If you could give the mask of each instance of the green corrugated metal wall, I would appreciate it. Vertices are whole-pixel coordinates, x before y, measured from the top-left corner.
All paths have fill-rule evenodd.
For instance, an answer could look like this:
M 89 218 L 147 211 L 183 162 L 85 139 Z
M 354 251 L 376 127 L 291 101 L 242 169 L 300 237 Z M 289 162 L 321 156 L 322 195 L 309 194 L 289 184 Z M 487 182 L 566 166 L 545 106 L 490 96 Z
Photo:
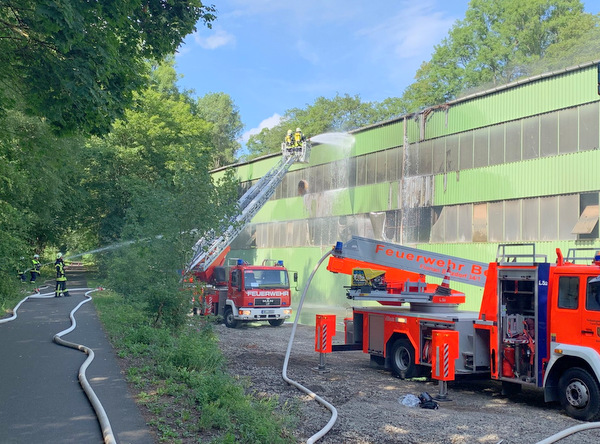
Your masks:
M 502 87 L 492 91 L 483 92 L 477 96 L 458 100 L 450 103 L 448 107 L 437 107 L 427 116 L 425 139 L 430 139 L 525 117 L 574 106 L 598 100 L 597 83 L 597 67 L 594 62 L 583 68 L 561 72 L 557 75 L 517 82 L 513 87 Z M 403 120 L 393 122 L 355 132 L 357 146 L 355 154 L 357 155 L 402 145 L 403 135 Z M 420 139 L 419 124 L 416 119 L 407 118 L 407 130 L 409 142 L 414 143 Z
M 317 206 L 327 205 L 327 209 L 319 208 L 319 213 L 327 212 L 331 215 L 344 215 L 383 211 L 391 209 L 389 201 L 396 202 L 398 191 L 397 184 L 386 182 L 377 184 L 329 191 L 324 193 L 318 193 L 319 197 L 297 197 L 273 200 L 268 201 L 254 218 L 252 223 L 264 223 L 274 221 L 287 221 L 315 217 L 316 210 L 312 209 Z
M 459 172 L 452 172 L 435 176 L 435 182 L 434 205 L 451 205 L 458 204 L 555 195 L 600 190 L 600 175 L 598 171 L 600 164 L 600 151 L 596 150 L 550 157 L 467 170 Z
M 598 100 L 597 87 L 597 69 L 595 65 L 591 65 L 585 69 L 567 72 L 554 77 L 550 77 L 537 81 L 529 81 L 513 88 L 506 89 L 452 105 L 447 112 L 440 110 L 435 111 L 427 121 L 427 127 L 426 138 L 432 138 L 507 121 L 569 107 Z

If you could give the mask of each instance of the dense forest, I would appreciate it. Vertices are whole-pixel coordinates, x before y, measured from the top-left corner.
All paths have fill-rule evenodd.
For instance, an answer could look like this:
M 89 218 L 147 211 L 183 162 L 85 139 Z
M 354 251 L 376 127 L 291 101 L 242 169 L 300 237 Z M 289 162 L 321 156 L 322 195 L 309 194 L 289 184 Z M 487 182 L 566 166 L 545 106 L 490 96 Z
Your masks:
M 182 268 L 198 235 L 234 212 L 238 186 L 230 174 L 217 184 L 211 179 L 210 170 L 239 160 L 242 119 L 233 100 L 225 91 L 198 96 L 178 88 L 173 55 L 185 36 L 200 26 L 210 26 L 216 18 L 216 9 L 197 0 L 108 0 L 100 2 L 33 0 L 0 1 L 0 220 L 0 305 L 6 309 L 19 288 L 17 272 L 30 266 L 33 253 L 41 254 L 44 263 L 51 263 L 58 250 L 68 255 L 135 240 L 130 248 L 110 250 L 96 259 L 116 290 L 145 296 L 150 314 L 162 313 L 154 322 L 178 324 L 187 310 L 184 299 L 168 296 L 179 280 L 175 271 Z M 430 60 L 424 62 L 401 97 L 392 97 L 378 103 L 362 101 L 360 97 L 341 93 L 331 98 L 320 97 L 311 104 L 287 110 L 281 123 L 250 138 L 247 159 L 277 151 L 288 127 L 301 126 L 307 136 L 333 131 L 345 131 L 410 113 L 483 89 L 535 74 L 597 59 L 600 47 L 599 16 L 585 13 L 580 0 L 471 0 L 465 18 L 455 23 L 445 39 L 436 46 Z
M 238 111 L 228 95 L 217 93 L 198 98 L 178 90 L 172 56 L 184 37 L 200 26 L 211 26 L 215 10 L 196 0 L 158 1 L 123 0 L 98 2 L 19 0 L 0 2 L 0 220 L 0 255 L 3 259 L 0 269 L 0 305 L 6 310 L 20 288 L 16 273 L 30 267 L 33 254 L 40 254 L 43 264 L 52 263 L 57 251 L 69 255 L 125 241 L 140 241 L 116 254 L 96 257 L 119 291 L 136 286 L 152 303 L 151 313 L 166 302 L 172 305 L 157 322 L 172 321 L 187 308 L 180 299 L 168 297 L 179 279 L 174 271 L 181 268 L 198 232 L 211 228 L 218 218 L 232 213 L 238 189 L 231 177 L 215 184 L 208 173 L 212 167 L 232 161 L 241 125 Z

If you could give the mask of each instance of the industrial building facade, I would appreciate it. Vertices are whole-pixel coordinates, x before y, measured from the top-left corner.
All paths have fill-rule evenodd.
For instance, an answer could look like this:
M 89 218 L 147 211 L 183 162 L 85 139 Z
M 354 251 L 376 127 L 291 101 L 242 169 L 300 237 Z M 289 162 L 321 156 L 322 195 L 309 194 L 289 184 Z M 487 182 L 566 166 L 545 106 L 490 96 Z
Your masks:
M 350 134 L 331 138 L 334 142 L 313 145 L 310 164 L 294 165 L 271 198 L 232 246 L 231 256 L 257 261 L 267 258 L 283 259 L 289 269 L 300 272 L 300 286 L 323 253 L 338 241 L 345 242 L 353 235 L 379 239 L 485 262 L 494 261 L 499 243 L 526 243 L 535 245 L 536 251 L 554 262 L 556 248 L 599 247 L 598 212 L 600 185 L 600 97 L 598 93 L 599 63 L 591 63 L 527 79 L 472 95 L 407 116 L 356 130 Z M 309 301 L 316 305 L 347 307 L 343 287 L 349 280 L 320 269 L 309 293 Z M 278 154 L 233 166 L 243 186 L 247 186 L 268 171 L 278 160 Z M 465 309 L 478 309 L 481 291 L 456 285 L 468 295 Z

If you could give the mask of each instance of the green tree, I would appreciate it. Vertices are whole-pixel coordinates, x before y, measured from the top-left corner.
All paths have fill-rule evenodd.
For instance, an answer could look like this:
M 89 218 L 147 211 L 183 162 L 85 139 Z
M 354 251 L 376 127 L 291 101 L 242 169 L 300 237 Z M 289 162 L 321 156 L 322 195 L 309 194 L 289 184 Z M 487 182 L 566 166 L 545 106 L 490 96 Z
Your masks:
M 151 87 L 134 95 L 133 107 L 125 111 L 124 118 L 115 121 L 111 133 L 103 138 L 94 138 L 88 145 L 88 173 L 81 184 L 90 194 L 90 203 L 85 226 L 94 227 L 100 244 L 126 242 L 128 247 L 118 249 L 109 256 L 103 256 L 102 265 L 108 272 L 111 286 L 126 295 L 143 300 L 155 324 L 176 327 L 182 323 L 189 308 L 189 296 L 178 288 L 180 277 L 176 270 L 183 270 L 192 252 L 192 247 L 200 234 L 216 226 L 222 218 L 229 218 L 235 210 L 237 184 L 229 174 L 221 183 L 214 182 L 208 169 L 218 155 L 212 145 L 212 123 L 205 121 L 196 113 L 190 97 L 178 91 L 175 85 L 176 77 L 168 68 L 152 70 Z
M 363 102 L 358 95 L 352 96 L 346 94 L 342 96 L 338 94 L 330 100 L 324 97 L 318 97 L 313 104 L 309 105 L 304 109 L 298 108 L 293 108 L 286 111 L 280 123 L 271 129 L 263 129 L 259 134 L 251 136 L 247 144 L 248 149 L 250 153 L 249 157 L 254 157 L 278 151 L 288 129 L 294 130 L 299 126 L 307 137 L 332 132 L 343 132 L 352 130 L 387 118 L 390 112 L 395 116 L 398 112 L 397 104 L 391 101 L 387 102 L 389 109 L 374 102 Z
M 240 117 L 239 110 L 229 95 L 222 92 L 216 93 L 209 93 L 198 99 L 196 109 L 199 116 L 205 120 L 213 124 L 211 132 L 211 142 L 215 150 L 212 167 L 214 168 L 233 163 L 241 146 L 238 141 L 244 127 Z
M 573 38 L 572 28 L 577 23 L 584 23 L 586 27 L 590 24 L 589 15 L 584 12 L 582 3 L 578 0 L 533 0 L 525 2 L 518 0 L 471 0 L 464 19 L 457 22 L 450 31 L 448 37 L 435 47 L 431 60 L 421 65 L 416 75 L 416 81 L 407 88 L 402 98 L 411 112 L 427 106 L 443 103 L 475 88 L 490 87 L 510 82 L 525 75 L 530 75 L 533 67 L 543 58 L 551 47 Z
M 61 236 L 75 227 L 77 210 L 87 198 L 76 185 L 80 176 L 78 154 L 85 142 L 79 137 L 56 137 L 46 123 L 13 110 L 5 113 L 4 118 L 0 119 L 0 200 L 4 207 L 3 213 L 5 218 L 1 231 L 6 234 L 11 232 L 8 226 L 19 227 L 13 235 L 17 238 L 22 238 L 27 246 L 27 251 L 40 250 L 48 243 L 56 242 Z
M 600 52 L 600 14 L 596 15 L 584 14 L 576 20 L 569 20 L 564 26 L 559 29 L 559 37 L 556 42 L 548 47 L 546 51 L 545 56 L 530 68 L 531 75 L 554 71 L 586 62 L 597 60 Z
M 21 105 L 27 114 L 45 117 L 57 131 L 81 131 L 101 134 L 108 131 L 111 123 L 132 102 L 132 92 L 145 84 L 146 59 L 160 59 L 174 52 L 185 36 L 193 31 L 199 20 L 208 26 L 215 19 L 213 6 L 205 6 L 200 0 L 113 0 L 86 2 L 75 0 L 0 0 L 0 74 L 0 111 L 5 111 L 13 106 Z

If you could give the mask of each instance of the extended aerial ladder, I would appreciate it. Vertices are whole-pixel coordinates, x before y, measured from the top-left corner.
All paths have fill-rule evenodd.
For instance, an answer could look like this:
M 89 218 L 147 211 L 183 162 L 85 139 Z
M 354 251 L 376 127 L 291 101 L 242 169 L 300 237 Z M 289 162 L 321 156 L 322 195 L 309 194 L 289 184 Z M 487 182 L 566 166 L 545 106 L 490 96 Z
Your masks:
M 425 283 L 424 275 L 432 276 L 482 287 L 485 285 L 488 264 L 447 255 L 357 236 L 353 236 L 350 241 L 343 244 L 343 248 L 337 249 L 330 258 L 327 268 L 331 272 L 352 275 L 352 286 L 348 288 L 347 295 L 348 299 L 377 301 L 383 305 L 397 305 L 408 303 L 415 305 L 435 303 L 442 303 L 453 305 L 464 302 L 464 294 L 453 291 L 440 291 L 439 286 Z M 367 278 L 370 271 L 374 277 L 384 272 L 385 283 L 375 285 Z
M 246 227 L 257 213 L 271 197 L 287 172 L 295 162 L 308 163 L 310 155 L 311 146 L 309 141 L 304 141 L 300 147 L 288 147 L 282 144 L 282 156 L 279 162 L 253 185 L 237 202 L 238 214 L 223 223 L 223 229 L 218 231 L 212 230 L 206 233 L 198 240 L 193 248 L 193 256 L 184 273 L 194 272 L 204 281 L 209 281 L 213 267 L 222 264 L 232 242 Z

